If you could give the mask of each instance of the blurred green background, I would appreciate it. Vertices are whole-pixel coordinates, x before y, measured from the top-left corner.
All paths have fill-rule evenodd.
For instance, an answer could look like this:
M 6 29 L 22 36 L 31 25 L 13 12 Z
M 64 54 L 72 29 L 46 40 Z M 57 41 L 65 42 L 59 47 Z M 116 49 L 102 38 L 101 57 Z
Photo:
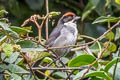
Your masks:
M 95 38 L 99 37 L 104 32 L 106 31 L 107 27 L 107 23 L 97 24 L 92 24 L 93 21 L 97 18 L 101 16 L 112 16 L 116 17 L 120 16 L 120 4 L 115 3 L 115 1 L 113 0 L 48 0 L 49 2 L 49 9 L 50 13 L 52 11 L 61 12 L 61 15 L 55 17 L 50 20 L 49 21 L 49 34 L 51 31 L 55 26 L 59 18 L 66 12 L 74 12 L 76 15 L 81 16 L 81 20 L 78 23 L 79 26 L 78 27 L 80 34 L 85 34 L 89 36 L 91 36 Z M 12 24 L 13 25 L 17 26 L 21 26 L 22 23 L 33 14 L 37 14 L 42 15 L 40 16 L 46 15 L 46 4 L 45 0 L 0 0 L 0 10 L 3 9 L 7 10 L 8 11 L 8 15 L 6 15 Z M 32 25 L 32 27 L 33 31 L 32 36 L 36 36 L 37 34 L 36 28 L 34 24 L 31 23 L 25 26 L 29 26 Z M 45 26 L 42 31 L 43 31 L 43 37 L 45 37 Z M 52 25 L 54 22 L 55 20 L 55 24 L 53 25 Z

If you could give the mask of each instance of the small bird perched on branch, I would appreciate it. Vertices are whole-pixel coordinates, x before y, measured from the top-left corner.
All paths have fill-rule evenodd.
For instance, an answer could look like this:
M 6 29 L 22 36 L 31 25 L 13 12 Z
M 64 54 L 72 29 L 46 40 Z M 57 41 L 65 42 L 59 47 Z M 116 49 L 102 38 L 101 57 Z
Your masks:
M 64 14 L 59 20 L 57 25 L 53 30 L 50 35 L 48 40 L 45 44 L 49 47 L 58 47 L 65 46 L 74 45 L 76 42 L 78 33 L 77 24 L 77 20 L 81 18 L 75 15 L 75 14 L 71 12 L 68 12 Z M 59 58 L 66 55 L 68 53 L 69 53 L 71 48 L 63 48 L 59 49 L 55 49 L 53 50 Z

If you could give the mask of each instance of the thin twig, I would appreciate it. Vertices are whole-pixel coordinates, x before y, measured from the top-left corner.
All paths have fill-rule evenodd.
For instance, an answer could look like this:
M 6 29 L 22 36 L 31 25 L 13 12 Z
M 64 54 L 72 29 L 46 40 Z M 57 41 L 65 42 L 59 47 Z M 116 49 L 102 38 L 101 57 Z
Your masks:
M 43 75 L 47 77 L 51 80 L 55 80 L 53 77 L 49 76 L 42 72 L 38 70 L 35 70 L 38 72 Z
M 46 41 L 48 41 L 48 17 L 46 20 Z M 48 4 L 48 0 L 46 0 L 46 11 L 48 15 L 49 13 L 49 9 Z
M 70 77 L 73 73 L 75 70 L 74 70 L 67 76 L 66 80 L 70 79 Z
M 31 67 L 31 66 L 23 53 L 20 53 L 26 61 L 30 70 L 32 73 L 35 79 L 36 80 L 37 80 L 37 78 L 34 72 Z

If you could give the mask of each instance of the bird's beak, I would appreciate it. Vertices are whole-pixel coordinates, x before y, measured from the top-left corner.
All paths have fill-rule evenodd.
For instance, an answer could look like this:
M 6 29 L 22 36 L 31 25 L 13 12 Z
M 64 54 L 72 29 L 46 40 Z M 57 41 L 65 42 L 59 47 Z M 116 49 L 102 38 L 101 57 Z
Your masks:
M 82 17 L 77 16 L 73 19 L 75 20 L 76 20 L 76 21 L 80 19 Z
M 81 19 L 79 18 L 81 17 L 78 16 L 74 17 L 75 18 L 71 21 L 74 22 L 75 22 L 76 24 L 77 20 Z

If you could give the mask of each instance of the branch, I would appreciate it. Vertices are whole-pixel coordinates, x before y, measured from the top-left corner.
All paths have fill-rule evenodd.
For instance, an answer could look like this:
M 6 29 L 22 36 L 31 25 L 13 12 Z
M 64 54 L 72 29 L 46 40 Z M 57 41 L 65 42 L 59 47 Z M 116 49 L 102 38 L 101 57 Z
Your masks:
M 86 67 L 68 67 L 62 68 L 64 67 L 59 68 L 47 67 L 41 67 L 43 68 L 39 67 L 33 67 L 32 70 L 81 70 Z M 29 69 L 31 68 L 26 68 Z
M 29 63 L 29 62 L 26 57 L 23 53 L 20 53 L 26 61 L 28 65 L 28 66 L 30 69 L 30 70 L 32 73 L 35 79 L 36 80 L 37 80 L 37 78 L 33 70 L 32 69 L 30 64 Z
M 108 44 L 102 52 L 103 53 L 99 53 L 101 54 L 97 57 L 99 58 L 96 58 L 96 59 L 93 63 L 89 65 L 87 70 L 82 76 L 80 79 L 81 80 L 83 80 L 84 76 L 88 73 L 91 67 L 100 59 L 107 48 L 108 48 L 109 44 Z
M 47 77 L 51 80 L 55 80 L 53 77 L 49 76 L 42 72 L 38 70 L 35 70 L 38 72 L 43 75 Z
M 46 20 L 46 41 L 48 41 L 48 17 Z M 49 0 L 46 0 L 46 10 L 47 14 L 49 14 L 48 1 Z

